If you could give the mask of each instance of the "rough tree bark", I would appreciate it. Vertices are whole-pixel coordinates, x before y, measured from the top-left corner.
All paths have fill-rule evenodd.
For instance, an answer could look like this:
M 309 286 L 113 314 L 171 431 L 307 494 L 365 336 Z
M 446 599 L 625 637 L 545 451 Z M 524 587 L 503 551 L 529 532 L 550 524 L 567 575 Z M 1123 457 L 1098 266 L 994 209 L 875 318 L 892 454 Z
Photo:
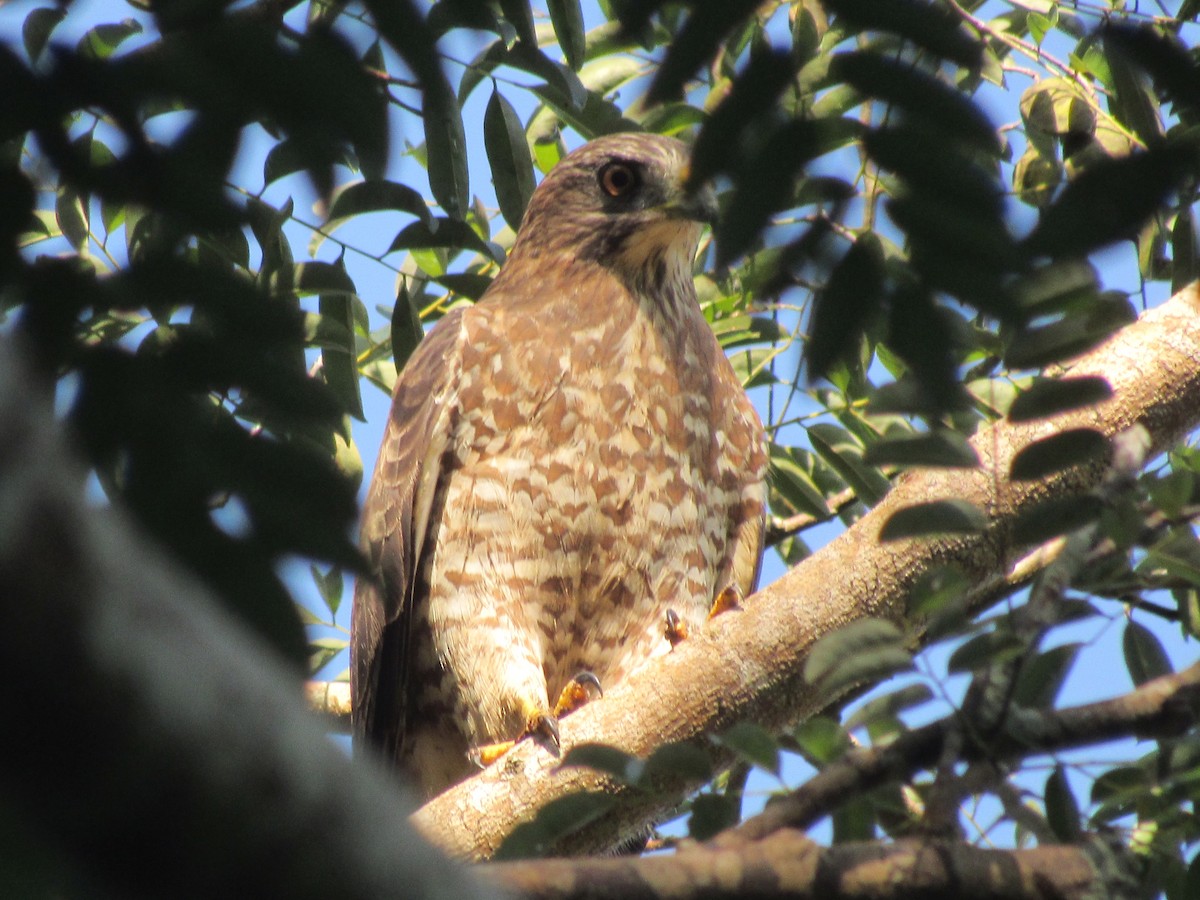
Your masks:
M 719 617 L 708 628 L 562 723 L 563 748 L 586 742 L 605 743 L 642 757 L 665 743 L 697 739 L 747 719 L 779 729 L 815 712 L 820 699 L 802 677 L 803 663 L 816 640 L 865 615 L 903 621 L 907 597 L 916 581 L 933 568 L 952 562 L 978 583 L 995 583 L 996 575 L 1010 570 L 1028 548 L 1015 544 L 1010 533 L 1015 518 L 1046 499 L 1081 495 L 1094 488 L 1104 469 L 1103 463 L 1071 469 L 1042 481 L 1017 482 L 1007 478 L 1013 456 L 1032 442 L 1067 428 L 1092 427 L 1111 437 L 1140 422 L 1152 437 L 1151 457 L 1200 423 L 1200 294 L 1193 284 L 1067 367 L 1070 374 L 1104 376 L 1114 389 L 1111 400 L 1049 420 L 1019 424 L 1001 423 L 981 430 L 972 441 L 982 466 L 971 470 L 928 470 L 906 474 L 877 508 L 822 550 L 746 601 L 743 611 Z M 653 794 L 624 786 L 586 769 L 562 769 L 543 746 L 526 741 L 490 768 L 429 802 L 413 816 L 419 830 L 454 857 L 488 859 L 512 829 L 554 799 L 582 790 L 603 790 L 618 797 L 614 809 L 552 848 L 559 855 L 608 850 L 624 836 L 669 812 L 692 785 L 680 780 Z M 964 498 L 987 512 L 989 526 L 980 534 L 881 542 L 880 529 L 897 508 L 940 498 Z

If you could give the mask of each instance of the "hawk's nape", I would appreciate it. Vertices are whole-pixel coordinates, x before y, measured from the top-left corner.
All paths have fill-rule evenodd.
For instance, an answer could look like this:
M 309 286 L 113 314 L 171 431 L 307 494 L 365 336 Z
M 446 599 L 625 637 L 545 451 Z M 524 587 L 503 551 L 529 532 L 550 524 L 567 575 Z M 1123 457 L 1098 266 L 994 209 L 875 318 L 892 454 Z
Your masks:
M 429 332 L 397 380 L 391 412 L 364 512 L 362 541 L 374 570 L 357 582 L 352 625 L 352 681 L 356 741 L 374 746 L 431 796 L 472 772 L 471 755 L 532 733 L 553 730 L 555 701 L 579 673 L 592 673 L 607 688 L 671 647 L 665 632 L 669 611 L 684 628 L 700 626 L 723 589 L 749 593 L 756 582 L 762 548 L 767 460 L 762 425 L 698 307 L 691 273 L 703 222 L 716 212 L 710 192 L 684 192 L 686 147 L 674 139 L 641 133 L 601 137 L 566 157 L 535 190 L 508 262 L 478 304 L 452 311 Z

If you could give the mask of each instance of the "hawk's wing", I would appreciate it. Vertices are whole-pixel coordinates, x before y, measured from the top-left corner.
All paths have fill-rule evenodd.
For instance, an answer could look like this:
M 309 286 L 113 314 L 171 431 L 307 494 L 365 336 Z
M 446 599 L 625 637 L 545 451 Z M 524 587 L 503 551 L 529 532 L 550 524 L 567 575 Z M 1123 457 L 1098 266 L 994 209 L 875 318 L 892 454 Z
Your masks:
M 452 449 L 458 409 L 458 394 L 465 342 L 462 320 L 465 307 L 452 310 L 422 341 L 399 376 L 388 421 L 364 509 L 361 542 L 372 571 L 356 580 L 351 635 L 352 714 L 356 741 L 364 739 L 384 752 L 387 758 L 398 761 L 405 732 L 412 663 L 409 648 L 412 615 L 432 509 L 440 487 L 445 454 Z

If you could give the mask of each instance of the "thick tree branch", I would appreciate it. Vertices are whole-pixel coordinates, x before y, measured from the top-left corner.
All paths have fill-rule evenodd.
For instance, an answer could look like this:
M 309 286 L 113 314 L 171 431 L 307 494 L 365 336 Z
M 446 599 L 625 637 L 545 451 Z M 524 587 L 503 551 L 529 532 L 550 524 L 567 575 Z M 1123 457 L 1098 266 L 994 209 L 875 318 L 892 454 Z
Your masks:
M 1067 428 L 1091 427 L 1111 436 L 1140 423 L 1151 436 L 1151 458 L 1200 422 L 1200 298 L 1194 285 L 1145 315 L 1070 367 L 1070 375 L 1100 375 L 1110 382 L 1115 396 L 1101 404 L 1047 421 L 1017 424 L 1004 422 L 981 430 L 972 443 L 983 464 L 978 469 L 913 472 L 901 477 L 889 497 L 845 534 L 747 601 L 742 612 L 719 617 L 708 628 L 562 723 L 563 744 L 600 741 L 641 756 L 666 742 L 695 739 L 747 719 L 780 729 L 807 715 L 825 701 L 802 678 L 804 660 L 817 639 L 865 615 L 903 621 L 908 594 L 920 578 L 934 568 L 953 562 L 972 579 L 983 583 L 1009 571 L 1028 549 L 1012 540 L 1013 520 L 1047 499 L 1079 496 L 1096 487 L 1105 465 L 1074 468 L 1043 481 L 1013 482 L 1007 477 L 1014 455 L 1032 442 Z M 415 815 L 416 825 L 435 842 L 456 856 L 488 858 L 515 824 L 529 819 L 549 800 L 584 789 L 605 789 L 620 799 L 611 813 L 563 840 L 558 851 L 576 853 L 607 848 L 628 832 L 669 811 L 690 785 L 680 781 L 653 795 L 616 784 L 586 770 L 562 770 L 545 748 L 527 741 L 489 769 L 430 802 Z M 937 498 L 964 498 L 986 511 L 990 525 L 982 534 L 882 542 L 880 528 L 898 508 Z
M 1096 856 L 1109 854 L 1104 846 L 1046 846 L 1020 851 L 986 850 L 958 843 L 905 840 L 894 844 L 862 843 L 822 848 L 797 831 L 786 830 L 738 850 L 698 846 L 664 857 L 534 861 L 485 865 L 479 873 L 492 883 L 537 900 L 574 900 L 589 897 L 658 900 L 673 898 L 788 898 L 800 900 L 905 900 L 936 898 L 971 898 L 975 900 L 1083 900 L 1094 897 L 1133 897 L 1143 893 L 1121 876 L 1119 867 L 1099 865 Z
M 171 563 L 119 513 L 88 505 L 79 469 L 66 451 L 47 398 L 17 363 L 11 340 L 0 345 L 0 526 L 0 619 L 4 621 L 6 649 L 0 656 L 0 680 L 15 687 L 4 692 L 0 717 L 10 728 L 0 746 L 0 811 L 20 822 L 23 838 L 73 864 L 91 887 L 106 886 L 113 896 L 226 897 L 478 897 L 470 879 L 411 832 L 404 814 L 411 805 L 399 786 L 366 763 L 353 763 L 325 737 L 323 725 L 302 703 L 297 676 L 219 608 L 195 580 Z

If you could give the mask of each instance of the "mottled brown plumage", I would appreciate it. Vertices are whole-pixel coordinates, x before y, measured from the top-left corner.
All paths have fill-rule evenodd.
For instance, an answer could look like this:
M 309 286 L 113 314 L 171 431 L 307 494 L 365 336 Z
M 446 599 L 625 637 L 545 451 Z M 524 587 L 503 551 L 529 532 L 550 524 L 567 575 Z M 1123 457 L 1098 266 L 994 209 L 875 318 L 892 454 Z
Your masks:
M 752 591 L 761 557 L 766 461 L 762 426 L 698 307 L 691 273 L 702 221 L 713 213 L 711 194 L 684 195 L 685 146 L 671 138 L 625 134 L 597 139 L 564 159 L 535 191 L 508 262 L 478 304 L 453 310 L 426 336 L 397 381 L 392 408 L 365 509 L 362 540 L 375 574 L 357 583 L 353 616 L 352 673 L 356 738 L 379 748 L 431 796 L 470 773 L 469 752 L 481 745 L 517 738 L 535 714 L 548 713 L 566 682 L 587 669 L 610 687 L 671 646 L 664 631 L 668 608 L 692 628 L 699 627 L 722 587 Z

